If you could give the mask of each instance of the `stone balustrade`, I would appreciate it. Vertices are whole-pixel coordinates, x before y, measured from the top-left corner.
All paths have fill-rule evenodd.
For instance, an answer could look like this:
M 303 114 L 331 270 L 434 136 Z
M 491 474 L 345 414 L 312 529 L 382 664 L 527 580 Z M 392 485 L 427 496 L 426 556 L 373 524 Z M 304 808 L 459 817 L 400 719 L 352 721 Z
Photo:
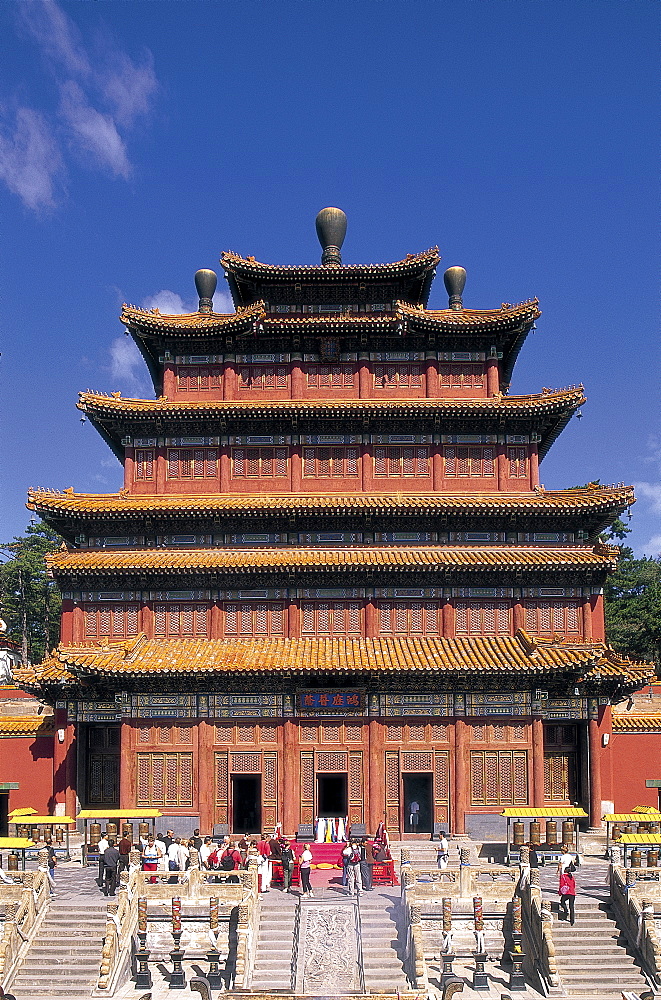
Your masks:
M 48 875 L 44 872 L 9 872 L 12 884 L 0 882 L 0 905 L 4 908 L 5 916 L 0 946 L 0 980 L 5 988 L 9 987 L 37 930 L 50 905 L 50 887 Z
M 655 922 L 655 900 L 657 911 L 660 907 L 661 897 L 659 878 L 660 869 L 625 869 L 611 863 L 610 870 L 610 888 L 611 900 L 618 923 L 625 931 L 631 943 L 635 945 L 644 970 L 658 991 L 661 987 L 661 948 Z

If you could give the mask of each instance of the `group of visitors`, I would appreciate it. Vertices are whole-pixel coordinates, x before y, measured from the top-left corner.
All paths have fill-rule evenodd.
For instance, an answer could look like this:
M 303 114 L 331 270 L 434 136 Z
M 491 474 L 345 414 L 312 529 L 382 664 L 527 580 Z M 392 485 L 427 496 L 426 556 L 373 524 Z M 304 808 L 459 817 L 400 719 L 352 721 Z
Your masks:
M 573 927 L 575 920 L 575 906 L 576 888 L 575 873 L 580 864 L 580 855 L 573 853 L 570 844 L 562 844 L 562 852 L 557 867 L 557 873 L 559 877 L 559 883 L 558 887 L 559 901 L 558 915 L 560 920 L 568 920 Z M 526 873 L 526 866 L 522 866 L 521 873 L 523 879 L 530 878 L 530 869 L 537 869 L 541 866 L 537 849 L 539 845 L 529 842 L 527 845 L 529 858 Z
M 203 842 L 198 828 L 189 839 L 176 837 L 171 829 L 164 836 L 156 835 L 141 836 L 136 848 L 140 853 L 142 870 L 152 872 L 178 872 L 185 871 L 189 864 L 191 847 L 200 850 Z M 118 841 L 115 837 L 103 835 L 97 846 L 99 854 L 99 867 L 97 883 L 105 895 L 114 896 L 121 871 L 129 869 L 131 852 L 134 848 L 132 840 L 124 834 Z M 156 882 L 155 874 L 151 881 Z

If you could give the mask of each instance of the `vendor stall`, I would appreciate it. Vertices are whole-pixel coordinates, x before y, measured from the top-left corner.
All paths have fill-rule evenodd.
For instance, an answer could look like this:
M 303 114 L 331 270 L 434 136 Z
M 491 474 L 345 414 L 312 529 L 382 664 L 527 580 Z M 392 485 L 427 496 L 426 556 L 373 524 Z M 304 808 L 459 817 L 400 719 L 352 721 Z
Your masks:
M 571 825 L 571 840 L 575 845 L 576 854 L 580 853 L 579 848 L 579 832 L 577 820 L 588 819 L 587 813 L 579 807 L 562 806 L 556 807 L 517 807 L 506 807 L 501 814 L 507 819 L 507 837 L 506 864 L 518 864 L 520 844 L 531 841 L 535 844 L 540 861 L 552 862 L 558 859 L 562 853 L 562 844 L 567 842 L 568 826 Z M 526 819 L 530 820 L 532 830 L 525 837 L 523 822 Z M 557 822 L 562 821 L 561 835 L 558 840 Z M 545 825 L 543 839 L 541 835 L 542 821 Z M 554 835 L 554 841 L 549 841 L 549 835 Z M 541 834 L 537 839 L 536 830 Z
M 659 857 L 661 846 L 661 834 L 657 833 L 645 832 L 646 833 L 622 834 L 616 843 L 624 849 L 623 867 L 639 868 L 643 867 L 641 863 L 643 854 L 645 854 L 646 867 L 653 868 L 659 868 Z
M 621 824 L 627 825 L 632 824 L 648 824 L 661 825 L 661 812 L 647 807 L 635 807 L 631 813 L 611 813 L 603 815 L 603 819 L 606 824 L 606 851 L 608 852 L 610 846 L 611 840 L 619 843 L 621 836 L 626 831 L 615 831 L 613 834 L 614 829 Z
M 30 812 L 19 815 L 13 814 L 10 822 L 15 825 L 17 835 L 19 827 L 33 828 L 38 827 L 50 827 L 51 834 L 55 834 L 56 828 L 64 828 L 65 846 L 59 850 L 55 848 L 64 860 L 70 860 L 70 849 L 69 838 L 70 828 L 75 825 L 75 820 L 66 816 L 40 816 L 32 809 Z M 35 843 L 33 835 L 30 847 L 34 850 Z
M 33 842 L 27 838 L 17 837 L 0 837 L 0 851 L 8 850 L 12 853 L 20 853 L 22 858 L 22 870 L 25 871 L 26 867 L 26 851 L 33 848 Z

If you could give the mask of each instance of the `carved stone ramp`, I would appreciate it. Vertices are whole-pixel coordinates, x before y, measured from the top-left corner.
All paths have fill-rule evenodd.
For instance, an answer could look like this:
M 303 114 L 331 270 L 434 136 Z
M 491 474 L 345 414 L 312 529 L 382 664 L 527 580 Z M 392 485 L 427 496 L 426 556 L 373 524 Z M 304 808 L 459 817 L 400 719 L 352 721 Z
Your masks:
M 297 913 L 292 984 L 295 994 L 322 997 L 335 997 L 339 995 L 361 994 L 365 993 L 360 933 L 360 916 L 357 899 L 348 897 L 325 899 L 301 898 Z

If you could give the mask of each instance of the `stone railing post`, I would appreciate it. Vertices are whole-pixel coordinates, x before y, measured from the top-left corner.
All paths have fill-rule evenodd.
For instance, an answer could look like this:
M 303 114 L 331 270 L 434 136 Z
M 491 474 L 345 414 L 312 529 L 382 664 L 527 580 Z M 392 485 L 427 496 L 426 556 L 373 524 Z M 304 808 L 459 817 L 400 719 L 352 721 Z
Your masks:
M 461 897 L 467 897 L 472 895 L 472 885 L 470 859 L 470 849 L 462 846 L 459 851 L 460 855 L 459 890 Z

